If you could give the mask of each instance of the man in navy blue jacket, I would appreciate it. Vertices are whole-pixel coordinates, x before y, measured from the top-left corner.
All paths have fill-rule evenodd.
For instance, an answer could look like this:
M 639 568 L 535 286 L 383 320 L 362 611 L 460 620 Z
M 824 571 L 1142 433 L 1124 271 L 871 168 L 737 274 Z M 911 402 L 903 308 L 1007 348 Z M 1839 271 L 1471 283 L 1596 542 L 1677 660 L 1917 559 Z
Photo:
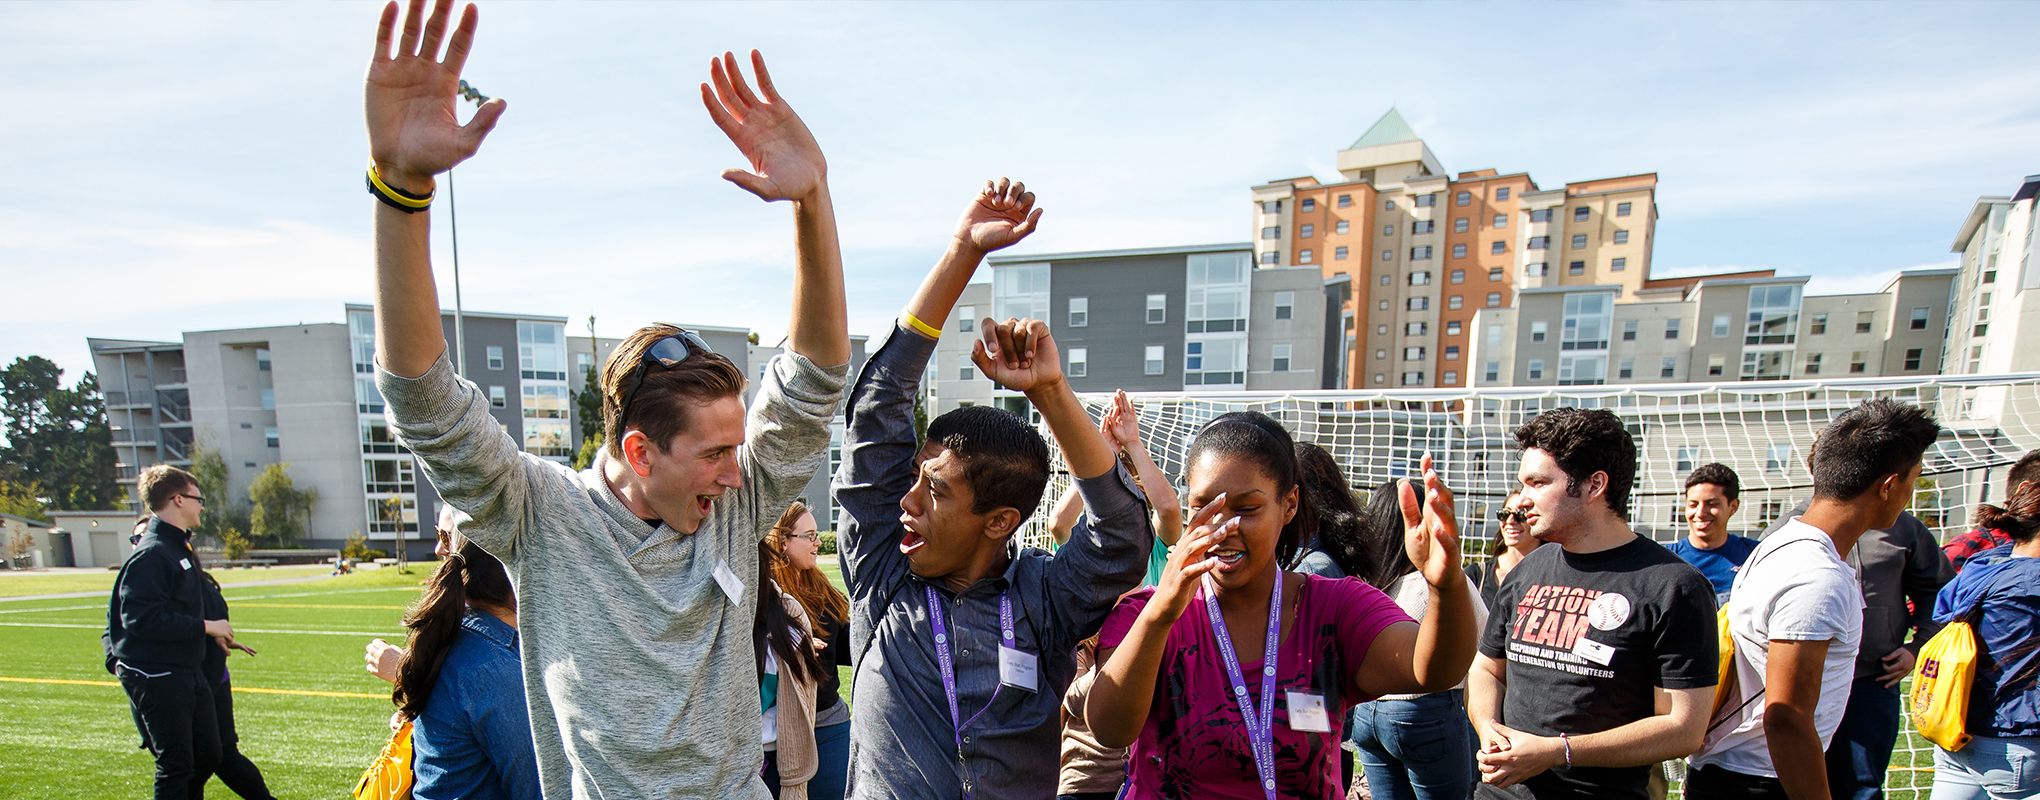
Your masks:
M 204 499 L 192 474 L 159 464 L 142 472 L 138 486 L 153 515 L 147 532 L 121 568 L 110 599 L 106 635 L 107 654 L 157 761 L 153 791 L 156 800 L 198 798 L 222 753 L 212 692 L 199 671 L 207 647 L 232 640 L 232 628 L 225 619 L 205 619 L 204 577 L 190 543 L 190 531 L 200 520 Z

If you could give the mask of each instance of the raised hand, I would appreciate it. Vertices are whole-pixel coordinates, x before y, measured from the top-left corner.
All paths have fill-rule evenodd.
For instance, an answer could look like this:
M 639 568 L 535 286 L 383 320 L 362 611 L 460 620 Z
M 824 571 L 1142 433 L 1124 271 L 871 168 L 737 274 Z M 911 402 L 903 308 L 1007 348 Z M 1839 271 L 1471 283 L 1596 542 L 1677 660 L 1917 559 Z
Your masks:
M 399 37 L 399 8 L 394 0 L 384 8 L 378 27 L 376 49 L 368 69 L 365 94 L 366 115 L 372 158 L 384 182 L 419 193 L 431 189 L 434 176 L 473 156 L 508 104 L 499 98 L 486 101 L 466 125 L 459 124 L 455 113 L 460 73 L 471 48 L 478 15 L 474 5 L 466 6 L 450 39 L 446 37 L 452 6 L 451 0 L 437 0 L 428 19 L 424 13 L 424 0 L 410 0 Z M 442 42 L 446 49 L 444 61 L 438 60 Z
M 1033 207 L 1035 196 L 1025 190 L 1024 184 L 1002 178 L 995 184 L 988 180 L 980 194 L 965 211 L 959 222 L 955 237 L 961 243 L 980 252 L 989 252 L 1012 246 L 1034 231 L 1043 211 Z
M 1031 319 L 1011 319 L 999 324 L 987 316 L 981 323 L 982 336 L 973 343 L 972 360 L 987 377 L 1006 388 L 1024 393 L 1052 387 L 1064 379 L 1057 349 L 1045 322 Z
M 1115 451 L 1136 449 L 1143 447 L 1139 434 L 1138 418 L 1124 389 L 1116 391 L 1112 405 L 1107 408 L 1101 422 L 1101 432 Z
M 1405 526 L 1405 543 L 1407 555 L 1432 587 L 1444 588 L 1450 582 L 1463 580 L 1456 515 L 1453 510 L 1452 495 L 1435 472 L 1431 455 L 1427 453 L 1420 460 L 1426 497 L 1421 505 L 1409 482 L 1399 482 L 1399 499 Z
M 758 85 L 755 93 L 746 81 L 732 52 L 710 62 L 710 75 L 713 85 L 701 83 L 702 99 L 712 119 L 749 161 L 752 170 L 726 169 L 721 177 L 767 201 L 812 199 L 825 189 L 827 167 L 821 149 L 807 127 L 776 90 L 761 54 L 754 49 L 750 54 Z
M 1209 550 L 1229 537 L 1240 525 L 1236 516 L 1221 523 L 1216 522 L 1226 505 L 1226 495 L 1220 494 L 1205 505 L 1190 520 L 1191 529 L 1176 547 L 1172 548 L 1148 607 L 1164 621 L 1172 622 L 1185 613 L 1199 586 L 1202 577 L 1217 567 L 1217 559 L 1209 557 Z

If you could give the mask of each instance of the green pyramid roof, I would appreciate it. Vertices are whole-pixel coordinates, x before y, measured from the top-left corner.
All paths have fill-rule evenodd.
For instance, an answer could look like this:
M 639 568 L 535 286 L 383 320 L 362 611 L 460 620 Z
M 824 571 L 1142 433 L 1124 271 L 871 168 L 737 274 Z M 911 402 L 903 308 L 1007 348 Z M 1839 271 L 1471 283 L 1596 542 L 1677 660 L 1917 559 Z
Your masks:
M 1357 140 L 1353 144 L 1349 149 L 1377 146 L 1418 140 L 1419 138 L 1396 108 L 1392 107 Z

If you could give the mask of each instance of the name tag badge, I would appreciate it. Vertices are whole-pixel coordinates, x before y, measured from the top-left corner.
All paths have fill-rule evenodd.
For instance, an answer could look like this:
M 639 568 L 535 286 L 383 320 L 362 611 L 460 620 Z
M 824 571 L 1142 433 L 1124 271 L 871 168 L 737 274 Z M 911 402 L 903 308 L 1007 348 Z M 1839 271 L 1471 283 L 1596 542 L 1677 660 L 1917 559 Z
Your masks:
M 180 559 L 179 563 L 181 568 L 185 570 L 191 569 L 191 564 L 189 559 Z
M 1604 666 L 1609 665 L 1618 648 L 1591 640 L 1582 635 L 1577 640 L 1572 652 L 1576 655 Z
M 743 606 L 742 597 L 744 590 L 744 583 L 734 573 L 725 561 L 718 561 L 713 573 L 713 577 L 732 603 Z
M 1031 692 L 1036 691 L 1038 684 L 1037 657 L 1033 654 L 1001 645 L 1000 650 L 1000 679 L 1002 684 Z
M 1329 720 L 1323 698 L 1318 694 L 1294 691 L 1286 691 L 1289 714 L 1289 726 L 1294 730 L 1302 732 L 1330 732 Z

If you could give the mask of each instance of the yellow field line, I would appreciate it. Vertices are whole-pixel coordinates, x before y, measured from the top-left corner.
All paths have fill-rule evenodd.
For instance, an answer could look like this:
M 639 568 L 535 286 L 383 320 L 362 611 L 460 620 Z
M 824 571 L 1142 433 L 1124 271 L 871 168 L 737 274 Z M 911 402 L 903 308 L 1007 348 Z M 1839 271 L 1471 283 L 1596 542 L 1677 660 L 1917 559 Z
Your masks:
M 396 605 L 343 605 L 319 604 L 265 603 L 236 602 L 230 605 L 234 608 L 290 608 L 313 609 L 359 609 L 382 610 L 407 610 L 408 606 Z
M 378 699 L 388 699 L 389 695 L 383 694 L 305 690 L 292 690 L 246 687 L 234 687 L 235 692 L 308 696 Z M 9 677 L 0 677 L 0 682 L 39 684 L 76 685 L 115 687 L 121 686 L 118 682 L 108 681 L 57 679 L 33 679 Z

